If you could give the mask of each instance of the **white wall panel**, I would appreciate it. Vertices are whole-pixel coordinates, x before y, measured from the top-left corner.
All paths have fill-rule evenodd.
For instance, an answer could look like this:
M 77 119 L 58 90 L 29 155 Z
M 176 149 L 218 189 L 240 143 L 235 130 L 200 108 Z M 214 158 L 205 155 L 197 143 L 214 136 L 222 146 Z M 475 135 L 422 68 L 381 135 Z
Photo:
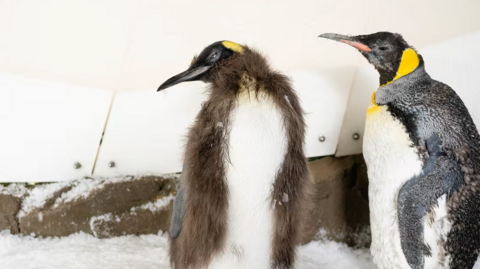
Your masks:
M 2 71 L 11 72 L 53 80 L 67 81 L 73 84 L 79 84 L 113 90 L 118 80 L 122 80 L 121 73 L 125 66 L 125 59 L 136 18 L 136 8 L 141 0 L 105 0 L 99 1 L 93 0 L 71 1 L 57 0 L 40 1 L 30 0 L 0 0 L 0 11 L 0 67 Z
M 28 79 L 24 77 L 0 73 L 0 182 L 31 182 L 71 180 L 91 173 L 103 129 L 112 97 L 112 92 L 108 91 L 34 79 Z M 72 168 L 75 162 L 79 162 L 82 168 L 76 169 Z
M 0 70 L 118 91 L 129 91 L 153 88 L 158 78 L 169 74 L 170 68 L 181 69 L 188 65 L 193 55 L 200 52 L 202 48 L 216 41 L 226 39 L 251 45 L 268 55 L 273 66 L 284 72 L 353 64 L 361 57 L 355 50 L 344 48 L 342 44 L 331 44 L 316 37 L 321 33 L 330 32 L 349 34 L 364 34 L 379 31 L 401 32 L 411 42 L 419 47 L 449 39 L 462 34 L 480 30 L 478 15 L 480 1 L 476 0 L 403 0 L 400 5 L 396 2 L 381 0 L 300 0 L 296 1 L 246 0 L 242 1 L 190 0 L 161 1 L 157 0 L 43 0 L 0 0 Z
M 371 95 L 378 87 L 378 72 L 371 66 L 366 65 L 357 68 L 355 74 L 350 91 L 350 95 L 343 122 L 336 154 L 337 157 L 361 153 L 362 151 L 363 135 L 366 116 L 366 111 L 371 101 Z M 353 134 L 357 134 L 360 136 L 358 140 L 353 139 Z
M 177 172 L 181 171 L 181 163 L 186 135 L 190 126 L 201 107 L 201 103 L 206 99 L 205 84 L 200 82 L 190 82 L 181 84 L 158 93 L 154 90 L 146 92 L 119 93 L 115 97 L 94 174 L 105 176 L 121 174 L 156 173 L 158 174 Z M 115 167 L 108 167 L 110 161 L 115 162 Z
M 95 170 L 95 175 L 110 176 L 120 174 L 159 173 L 169 173 L 181 171 L 185 138 L 189 128 L 201 107 L 201 103 L 206 99 L 205 89 L 206 85 L 200 82 L 180 84 L 163 92 L 158 93 L 153 90 L 148 92 L 120 93 L 116 94 Z M 299 72 L 292 74 L 293 84 L 299 95 L 306 113 L 306 119 L 308 126 L 306 146 L 308 156 L 317 156 L 334 154 L 345 109 L 354 68 L 343 69 L 329 70 L 322 72 Z M 319 136 L 326 136 L 324 143 L 318 140 Z M 108 167 L 113 160 L 115 167 Z
M 336 69 L 324 70 L 315 72 L 309 71 L 296 72 L 291 74 L 293 85 L 299 95 L 305 114 L 305 120 L 307 124 L 306 145 L 306 153 L 308 157 L 331 155 L 335 153 L 346 107 L 351 84 L 355 70 L 354 66 Z M 322 142 L 318 139 L 323 136 L 326 139 Z
M 432 78 L 445 83 L 452 87 L 463 100 L 475 122 L 477 129 L 480 127 L 480 86 L 479 82 L 480 72 L 480 32 L 477 32 L 442 43 L 437 45 L 424 48 L 420 51 L 426 63 L 426 69 Z

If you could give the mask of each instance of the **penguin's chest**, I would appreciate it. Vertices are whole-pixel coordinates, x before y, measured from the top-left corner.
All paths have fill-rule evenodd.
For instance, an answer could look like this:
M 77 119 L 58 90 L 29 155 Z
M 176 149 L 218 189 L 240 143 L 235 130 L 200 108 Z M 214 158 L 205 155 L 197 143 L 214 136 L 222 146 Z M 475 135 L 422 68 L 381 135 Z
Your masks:
M 220 268 L 270 268 L 271 245 L 273 230 L 273 208 L 271 200 L 271 194 L 276 175 L 283 163 L 286 149 L 287 140 L 281 112 L 265 94 L 260 93 L 256 96 L 247 94 L 240 96 L 232 113 L 228 138 L 228 156 L 225 156 L 226 176 L 229 196 L 227 237 L 223 256 L 216 261 Z
M 372 240 L 371 250 L 375 263 L 381 268 L 409 268 L 401 248 L 398 224 L 397 205 L 397 197 L 400 189 L 405 182 L 421 172 L 423 164 L 410 138 L 404 125 L 389 112 L 386 106 L 371 105 L 367 113 L 363 146 L 364 157 L 368 167 L 369 185 L 369 199 L 371 220 Z

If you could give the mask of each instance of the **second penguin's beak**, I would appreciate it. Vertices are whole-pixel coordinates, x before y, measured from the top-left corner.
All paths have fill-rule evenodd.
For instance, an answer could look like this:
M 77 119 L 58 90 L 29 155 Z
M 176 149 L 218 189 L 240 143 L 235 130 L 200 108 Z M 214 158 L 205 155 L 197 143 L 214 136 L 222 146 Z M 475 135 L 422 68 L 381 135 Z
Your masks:
M 361 42 L 358 37 L 354 36 L 349 36 L 331 33 L 326 33 L 319 36 L 320 37 L 337 41 L 350 45 L 362 51 L 366 52 L 370 52 L 371 50 L 369 47 Z
M 199 80 L 201 76 L 209 70 L 213 66 L 191 66 L 190 68 L 183 72 L 173 77 L 172 77 L 159 86 L 157 92 L 165 89 L 180 83 L 188 81 L 192 81 Z

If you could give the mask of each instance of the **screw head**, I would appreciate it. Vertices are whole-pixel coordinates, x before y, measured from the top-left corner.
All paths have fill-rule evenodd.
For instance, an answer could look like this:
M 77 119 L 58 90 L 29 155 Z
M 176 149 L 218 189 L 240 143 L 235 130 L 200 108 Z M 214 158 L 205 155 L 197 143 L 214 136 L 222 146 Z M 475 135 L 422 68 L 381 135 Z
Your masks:
M 112 168 L 115 167 L 115 162 L 111 161 L 108 163 L 108 167 Z
M 355 140 L 359 140 L 360 139 L 360 135 L 358 133 L 354 133 L 352 136 L 353 139 Z
M 325 136 L 321 136 L 317 139 L 321 142 L 324 142 L 326 140 Z
M 81 164 L 79 162 L 75 162 L 73 166 L 74 169 L 80 169 L 81 168 Z

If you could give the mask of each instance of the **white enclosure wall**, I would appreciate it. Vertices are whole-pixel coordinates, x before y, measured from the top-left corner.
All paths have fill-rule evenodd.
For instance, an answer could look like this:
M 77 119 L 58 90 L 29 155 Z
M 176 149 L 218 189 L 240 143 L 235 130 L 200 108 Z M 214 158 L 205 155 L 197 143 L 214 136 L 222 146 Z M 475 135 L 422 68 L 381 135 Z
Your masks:
M 120 174 L 161 173 L 181 172 L 183 147 L 188 128 L 193 122 L 206 96 L 203 82 L 185 83 L 163 92 L 158 93 L 154 90 L 142 92 L 119 93 L 115 97 L 96 167 L 95 174 L 105 176 Z M 115 167 L 109 166 L 109 162 L 115 162 Z
M 317 38 L 322 33 L 362 34 L 383 31 L 400 32 L 425 58 L 427 70 L 434 77 L 451 85 L 462 97 L 478 125 L 480 125 L 479 88 L 475 85 L 480 63 L 480 22 L 478 15 L 480 0 L 457 1 L 443 0 L 405 0 L 392 11 L 392 2 L 381 0 L 314 0 L 286 1 L 252 0 L 232 2 L 205 0 L 154 1 L 146 0 L 47 0 L 0 0 L 0 121 L 0 182 L 32 182 L 67 180 L 91 174 L 106 176 L 119 174 L 176 172 L 180 171 L 185 134 L 206 97 L 204 83 L 191 83 L 179 85 L 163 93 L 156 93 L 154 89 L 166 79 L 184 70 L 188 65 L 193 55 L 212 42 L 226 39 L 253 46 L 265 54 L 274 68 L 290 76 L 302 102 L 307 123 L 306 152 L 309 157 L 331 155 L 342 156 L 361 152 L 365 114 L 372 93 L 378 86 L 378 74 L 356 50 L 340 43 Z M 104 142 L 98 147 L 105 126 Z M 82 167 L 73 168 L 77 161 Z
M 4 131 L 0 133 L 0 182 L 30 182 L 67 180 L 91 174 L 95 166 L 94 174 L 104 176 L 123 174 L 156 173 L 171 173 L 181 171 L 183 149 L 186 134 L 207 95 L 206 85 L 200 82 L 181 84 L 158 94 L 154 89 L 147 91 L 113 93 L 109 91 L 35 79 L 9 74 L 0 74 L 0 125 Z M 378 74 L 368 63 L 358 66 L 288 73 L 304 107 L 307 125 L 306 150 L 308 157 L 331 155 L 344 156 L 361 152 L 366 107 L 370 102 L 372 93 L 378 86 Z M 480 32 L 461 37 L 419 50 L 425 60 L 427 70 L 431 76 L 451 85 L 463 99 L 478 126 L 480 122 L 480 110 L 477 106 L 480 101 L 480 93 L 476 78 L 480 71 Z M 105 132 L 101 147 L 99 143 L 105 126 Z M 74 163 L 79 163 L 81 167 L 74 168 Z M 352 49 L 345 45 L 344 50 Z M 107 121 L 110 104 L 111 110 Z
M 291 74 L 294 88 L 298 93 L 303 108 L 305 113 L 305 121 L 307 125 L 307 131 L 305 140 L 306 146 L 306 155 L 309 157 L 329 155 L 333 155 L 336 149 L 349 94 L 351 83 L 355 69 L 354 67 L 345 67 L 343 68 L 329 69 L 316 72 L 298 72 Z
M 112 92 L 98 89 L 82 87 L 61 83 L 26 78 L 21 76 L 0 73 L 0 182 L 30 182 L 70 180 L 91 174 L 107 115 L 111 102 Z
M 187 66 L 194 55 L 213 42 L 226 39 L 253 46 L 266 54 L 275 68 L 283 72 L 295 72 L 299 70 L 313 70 L 354 65 L 362 60 L 360 55 L 354 50 L 345 49 L 344 45 L 316 38 L 319 34 L 330 32 L 349 34 L 363 34 L 381 31 L 400 32 L 418 48 L 448 40 L 454 37 L 480 30 L 479 12 L 480 1 L 476 0 L 404 0 L 400 2 L 388 0 L 254 0 L 232 1 L 206 0 L 0 0 L 0 71 L 19 73 L 33 77 L 65 81 L 76 84 L 116 91 L 141 91 L 155 88 L 164 80 Z
M 357 67 L 351 86 L 350 95 L 340 135 L 336 156 L 343 156 L 360 153 L 362 152 L 363 134 L 366 115 L 366 111 L 371 101 L 371 95 L 378 87 L 378 73 L 373 67 L 369 65 Z M 358 134 L 358 139 L 354 139 L 354 135 Z M 352 49 L 348 47 L 345 47 L 345 49 Z
M 463 100 L 474 120 L 478 129 L 480 126 L 480 86 L 479 82 L 480 74 L 480 32 L 478 32 L 432 46 L 426 48 L 421 52 L 426 62 L 426 67 L 431 77 L 447 84 L 453 88 Z
M 183 149 L 188 128 L 192 123 L 206 97 L 206 86 L 202 82 L 180 84 L 158 94 L 153 90 L 144 92 L 126 93 L 120 93 L 116 95 L 101 148 L 95 173 L 104 176 L 120 174 L 155 173 L 169 173 L 181 171 Z M 334 155 L 348 98 L 352 76 L 355 68 L 347 68 L 327 70 L 321 72 L 301 71 L 291 74 L 293 85 L 297 91 L 306 114 L 306 121 L 308 126 L 306 140 L 306 151 L 308 156 Z M 112 161 L 116 163 L 114 167 L 107 165 Z M 324 142 L 318 139 L 323 136 Z

